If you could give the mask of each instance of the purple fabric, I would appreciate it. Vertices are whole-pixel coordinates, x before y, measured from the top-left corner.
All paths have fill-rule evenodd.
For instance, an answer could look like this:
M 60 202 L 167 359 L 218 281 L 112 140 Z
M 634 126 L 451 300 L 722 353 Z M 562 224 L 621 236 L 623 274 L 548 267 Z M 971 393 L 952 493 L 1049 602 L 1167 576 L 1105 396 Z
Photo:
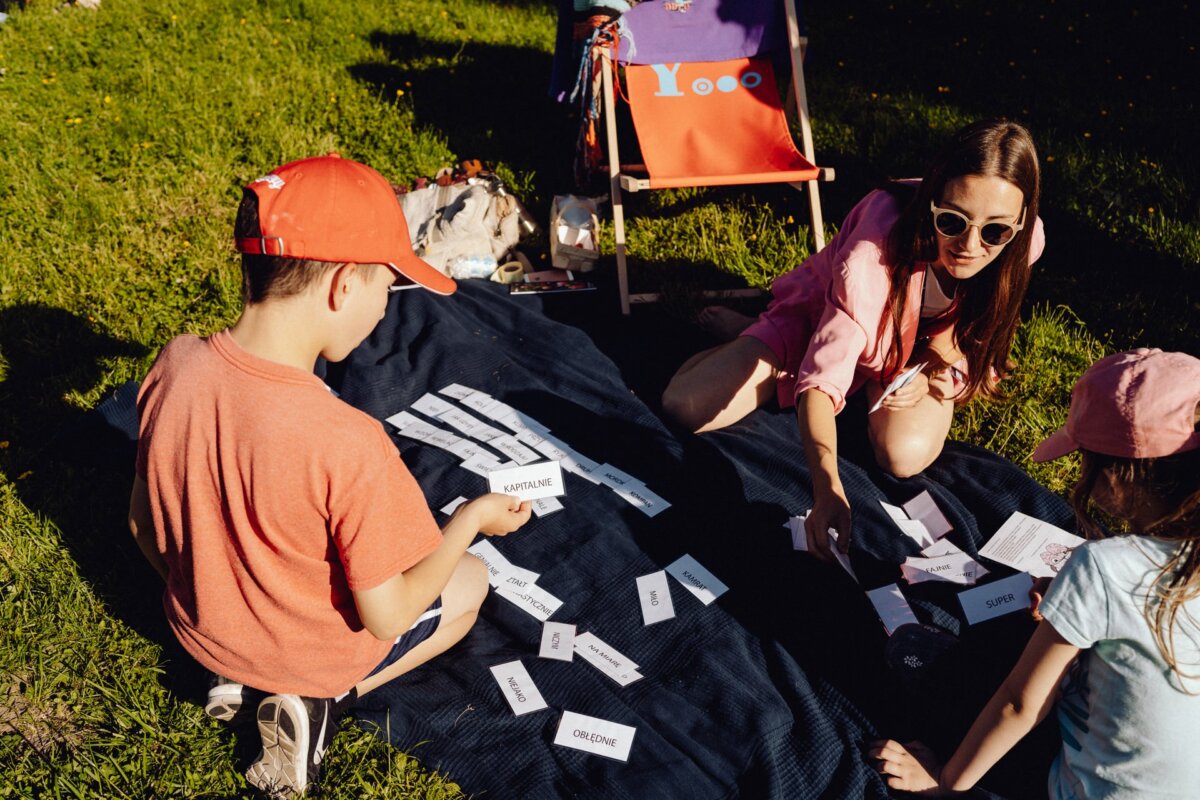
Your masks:
M 672 0 L 646 0 L 622 16 L 619 58 L 622 62 L 637 64 L 720 61 L 753 56 L 773 50 L 786 44 L 786 32 L 782 2 L 765 0 L 691 0 L 687 2 Z

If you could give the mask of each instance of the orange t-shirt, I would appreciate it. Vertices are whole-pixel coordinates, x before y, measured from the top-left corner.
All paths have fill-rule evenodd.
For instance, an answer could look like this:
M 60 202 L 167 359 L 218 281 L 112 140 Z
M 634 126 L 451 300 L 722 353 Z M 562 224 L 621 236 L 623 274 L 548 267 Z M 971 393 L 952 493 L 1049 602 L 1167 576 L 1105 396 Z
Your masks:
M 185 649 L 203 666 L 223 676 L 271 692 L 330 698 L 345 692 L 377 666 L 392 646 L 364 630 L 350 591 L 371 588 L 414 565 L 441 545 L 441 535 L 420 489 L 379 422 L 336 398 L 314 374 L 249 355 L 225 331 L 208 338 L 180 336 L 167 345 L 145 378 L 138 396 L 139 434 L 137 472 L 147 483 L 157 542 L 170 570 L 163 602 L 170 625 Z

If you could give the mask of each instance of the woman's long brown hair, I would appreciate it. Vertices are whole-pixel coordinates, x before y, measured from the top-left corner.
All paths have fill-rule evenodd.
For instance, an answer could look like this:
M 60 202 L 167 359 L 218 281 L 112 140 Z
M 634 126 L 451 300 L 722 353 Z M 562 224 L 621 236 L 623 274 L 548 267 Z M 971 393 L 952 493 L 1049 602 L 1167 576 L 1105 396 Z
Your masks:
M 965 400 L 978 395 L 990 397 L 998 393 L 991 375 L 993 369 L 1001 376 L 1009 370 L 1009 356 L 1019 319 L 1020 307 L 1030 280 L 1029 252 L 1038 212 L 1040 193 L 1040 169 L 1033 140 L 1025 127 L 1005 119 L 986 119 L 961 129 L 934 159 L 916 192 L 909 185 L 893 184 L 887 188 L 905 204 L 887 239 L 885 260 L 890 270 L 891 286 L 883 321 L 890 317 L 894 335 L 892 347 L 885 361 L 885 376 L 904 367 L 900 332 L 910 279 L 917 264 L 938 258 L 938 245 L 930 211 L 931 201 L 938 205 L 946 182 L 966 175 L 993 176 L 1004 179 L 1022 191 L 1024 228 L 1007 244 L 997 258 L 980 273 L 960 284 L 954 309 L 956 343 L 969 364 L 966 385 L 958 399 Z

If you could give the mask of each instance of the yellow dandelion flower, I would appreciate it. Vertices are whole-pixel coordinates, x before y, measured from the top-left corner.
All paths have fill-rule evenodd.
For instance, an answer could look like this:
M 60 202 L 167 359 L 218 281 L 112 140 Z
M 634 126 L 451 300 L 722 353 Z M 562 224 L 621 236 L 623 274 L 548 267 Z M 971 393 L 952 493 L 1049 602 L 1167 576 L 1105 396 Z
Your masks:
M 405 81 L 404 85 L 405 85 L 406 88 L 411 88 L 413 82 L 409 81 Z
M 244 26 L 245 25 L 247 24 L 247 19 L 243 17 L 243 18 L 240 19 L 240 24 Z
M 757 237 L 758 238 L 756 234 L 752 234 L 748 237 L 750 241 L 757 241 Z
M 10 445 L 10 442 L 6 440 L 2 441 L 0 441 L 0 449 L 8 449 Z
M 1151 206 L 1147 208 L 1148 213 L 1152 214 L 1155 213 L 1155 208 Z
M 1092 135 L 1090 132 L 1085 131 L 1082 136 L 1086 139 L 1090 139 Z
M 404 96 L 405 92 L 403 89 L 398 88 L 396 91 L 396 97 L 400 97 Z
M 102 101 L 106 104 L 110 104 L 113 102 L 111 96 L 107 95 L 105 95 Z
M 786 222 L 789 224 L 793 224 L 794 222 L 794 217 L 790 214 L 787 218 Z
M 188 240 L 184 240 L 182 243 L 182 247 L 186 249 L 190 247 L 192 243 Z

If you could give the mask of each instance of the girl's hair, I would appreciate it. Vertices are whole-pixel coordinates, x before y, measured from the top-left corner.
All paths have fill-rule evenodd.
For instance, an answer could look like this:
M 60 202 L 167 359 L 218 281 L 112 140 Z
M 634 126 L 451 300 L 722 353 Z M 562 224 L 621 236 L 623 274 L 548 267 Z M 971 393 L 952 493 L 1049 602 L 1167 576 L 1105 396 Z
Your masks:
M 1200 448 L 1183 453 L 1164 457 L 1136 459 L 1107 456 L 1084 450 L 1080 478 L 1073 490 L 1072 499 L 1081 530 L 1091 539 L 1103 536 L 1102 530 L 1092 515 L 1089 501 L 1099 481 L 1106 478 L 1130 493 L 1127 502 L 1144 502 L 1149 498 L 1172 511 L 1137 533 L 1177 541 L 1179 546 L 1161 569 L 1147 598 L 1143 613 L 1150 626 L 1159 650 L 1169 667 L 1179 676 L 1195 678 L 1200 675 L 1187 675 L 1181 669 L 1174 652 L 1174 631 L 1178 613 L 1188 601 L 1200 596 Z
M 915 193 L 909 185 L 892 184 L 887 189 L 905 204 L 887 239 L 885 259 L 890 271 L 891 285 L 883 322 L 890 316 L 894 335 L 892 348 L 886 359 L 885 374 L 902 367 L 901 321 L 904 315 L 909 280 L 918 262 L 933 262 L 938 256 L 937 234 L 933 227 L 930 203 L 939 204 L 945 184 L 954 179 L 970 175 L 1002 178 L 1023 191 L 1023 226 L 989 267 L 958 286 L 956 340 L 968 363 L 967 381 L 960 399 L 998 394 L 991 370 L 1002 376 L 1010 369 L 1009 355 L 1019 320 L 1020 306 L 1030 279 L 1029 251 L 1039 210 L 1040 172 L 1036 149 L 1028 130 L 1015 122 L 999 118 L 981 120 L 958 131 L 934 159 Z
M 247 304 L 258 303 L 268 299 L 281 299 L 301 293 L 329 269 L 338 265 L 334 263 L 267 255 L 242 253 L 242 288 L 243 302 Z M 257 193 L 244 188 L 235 223 L 234 238 L 257 238 L 262 235 L 259 219 L 259 206 Z

